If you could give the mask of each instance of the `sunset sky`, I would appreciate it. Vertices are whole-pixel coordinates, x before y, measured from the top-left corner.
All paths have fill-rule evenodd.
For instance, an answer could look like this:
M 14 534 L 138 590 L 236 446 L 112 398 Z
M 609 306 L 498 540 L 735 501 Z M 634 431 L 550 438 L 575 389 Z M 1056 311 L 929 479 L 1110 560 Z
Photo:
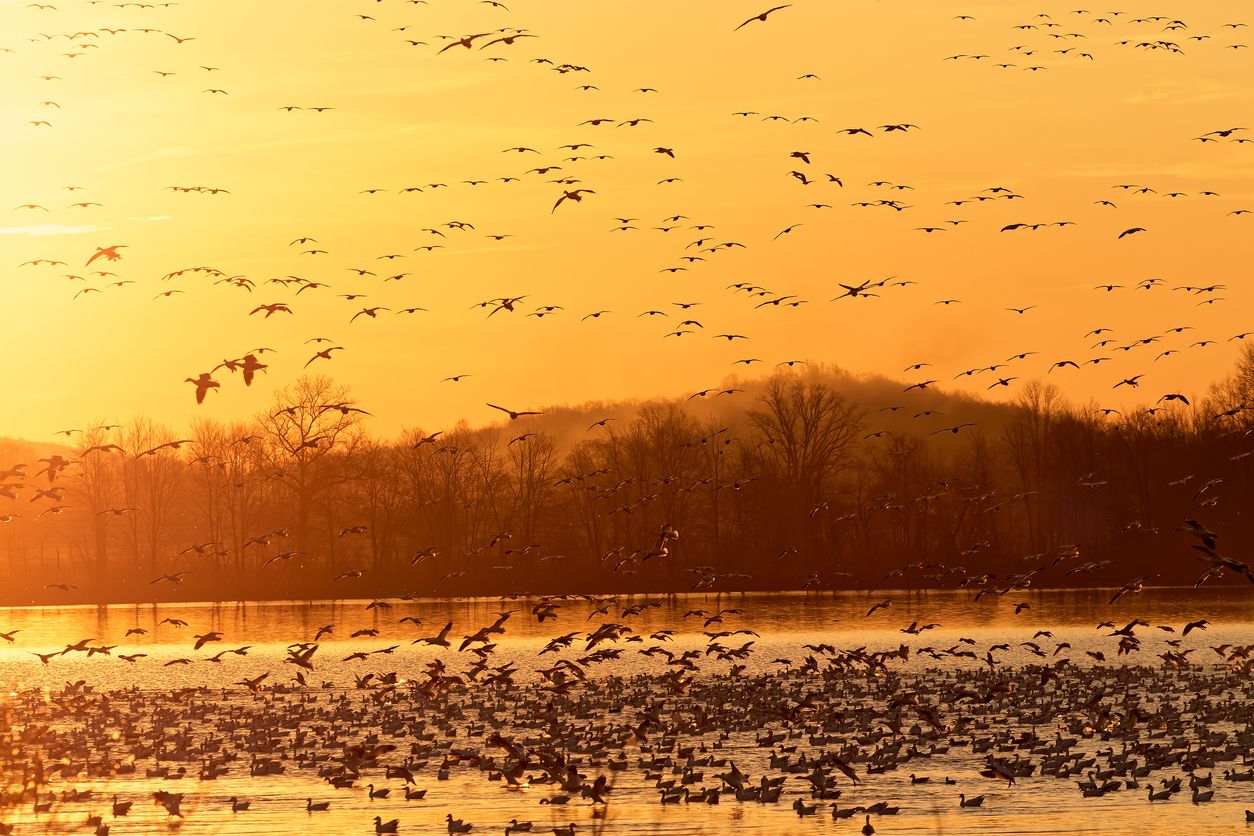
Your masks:
M 0 0 L 0 253 L 5 289 L 0 315 L 0 348 L 7 360 L 0 434 L 46 440 L 55 430 L 144 413 L 176 428 L 199 416 L 228 420 L 255 415 L 324 346 L 344 348 L 308 367 L 349 386 L 378 433 L 500 418 L 485 401 L 522 409 L 589 400 L 680 396 L 796 358 L 1012 399 L 1028 379 L 1047 376 L 1070 396 L 1111 406 L 1155 400 L 1168 391 L 1197 395 L 1228 370 L 1254 317 L 1248 275 L 1254 240 L 1254 206 L 1254 140 L 1254 75 L 1246 21 L 1247 3 L 1122 4 L 1120 13 L 1045 3 L 803 0 L 735 29 L 771 4 L 754 2 L 615 3 L 446 0 L 314 3 L 291 0 L 192 0 L 151 6 L 54 0 L 46 6 Z M 213 373 L 222 386 L 197 407 L 189 379 L 264 345 L 270 369 L 249 388 L 225 368 Z M 848 285 L 891 278 L 878 297 L 833 300 Z M 482 301 L 519 295 L 523 301 L 490 317 Z M 115 245 L 122 259 L 85 264 L 98 248 Z M 994 372 L 953 376 L 1037 351 Z M 293 276 L 326 286 L 305 288 L 268 281 Z M 272 302 L 289 304 L 293 314 L 249 311 Z M 506 30 L 442 52 L 456 38 Z M 766 288 L 760 297 L 727 288 L 738 282 Z M 1075 224 L 1000 232 L 1006 224 Z M 564 189 L 594 190 L 556 207 Z M 217 281 L 231 276 L 251 280 L 252 290 Z M 1111 386 L 1139 373 L 1141 389 Z M 891 199 L 908 208 L 852 205 Z M 1082 364 L 1047 373 L 1061 359 Z

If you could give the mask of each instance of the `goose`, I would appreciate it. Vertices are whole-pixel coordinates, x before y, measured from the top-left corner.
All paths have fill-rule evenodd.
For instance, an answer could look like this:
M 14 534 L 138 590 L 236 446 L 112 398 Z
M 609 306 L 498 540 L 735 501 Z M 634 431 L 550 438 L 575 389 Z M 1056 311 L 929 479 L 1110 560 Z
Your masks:
M 321 802 L 315 803 L 308 797 L 306 807 L 307 812 L 325 811 L 329 810 L 330 802 Z
M 960 793 L 960 807 L 972 808 L 981 806 L 985 800 L 985 796 L 983 795 L 976 796 L 968 799 L 965 795 Z
M 406 787 L 405 792 L 405 800 L 423 800 L 427 792 L 427 789 L 423 789 L 419 790 Z
M 1154 801 L 1169 800 L 1174 792 L 1169 788 L 1158 791 L 1155 791 L 1152 785 L 1147 787 L 1148 793 L 1148 800 L 1152 802 Z
M 1213 801 L 1214 790 L 1210 790 L 1205 792 L 1199 792 L 1197 788 L 1193 789 L 1191 801 L 1195 804 L 1204 803 Z
M 412 644 L 424 643 L 428 645 L 446 648 L 450 648 L 450 643 L 447 638 L 448 634 L 452 628 L 453 622 L 449 621 L 444 627 L 436 636 L 419 638 L 413 641 Z
M 530 821 L 520 822 L 516 819 L 512 819 L 506 828 L 505 832 L 506 836 L 513 832 L 530 832 L 533 827 L 533 823 Z
M 387 822 L 383 822 L 379 816 L 375 816 L 373 820 L 376 834 L 393 833 L 398 833 L 399 819 L 393 819 Z
M 133 801 L 119 801 L 116 795 L 114 795 L 112 805 L 112 813 L 114 817 L 123 817 L 127 815 L 133 805 Z
M 817 810 L 817 804 L 808 806 L 804 804 L 800 798 L 794 800 L 793 808 L 800 817 L 815 815 Z
M 553 832 L 554 836 L 575 836 L 575 832 L 578 824 L 572 823 L 565 827 L 554 827 Z
M 153 793 L 153 798 L 155 803 L 165 808 L 167 812 L 167 817 L 174 817 L 183 818 L 181 811 L 181 803 L 183 799 L 183 793 L 176 794 L 160 790 Z
M 875 833 L 875 829 L 871 823 L 869 815 L 866 815 L 864 827 L 860 830 L 863 836 L 871 836 Z
M 852 808 L 840 809 L 837 803 L 833 803 L 832 810 L 832 819 L 839 819 L 850 818 L 855 815 L 857 811 L 856 808 Z
M 460 833 L 468 833 L 473 829 L 473 824 L 464 823 L 463 820 L 452 818 L 451 814 L 446 814 L 447 828 L 449 834 Z
M 372 802 L 375 798 L 386 799 L 390 793 L 390 788 L 375 789 L 374 784 L 369 784 L 368 787 L 369 793 L 369 797 Z
M 228 800 L 232 808 L 232 812 L 247 811 L 250 806 L 251 801 L 240 801 L 237 797 L 233 796 Z

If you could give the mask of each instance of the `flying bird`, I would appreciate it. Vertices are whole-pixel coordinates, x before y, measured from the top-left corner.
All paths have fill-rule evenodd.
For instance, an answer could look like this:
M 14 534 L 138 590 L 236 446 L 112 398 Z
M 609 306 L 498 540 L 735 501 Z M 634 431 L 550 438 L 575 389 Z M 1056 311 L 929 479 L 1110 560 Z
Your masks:
M 566 200 L 570 200 L 576 202 L 582 202 L 584 194 L 595 194 L 596 192 L 590 189 L 577 189 L 573 190 L 563 191 L 563 193 L 554 204 L 551 213 L 552 213 Z
M 785 4 L 768 9 L 765 11 L 751 17 L 737 26 L 733 31 L 737 31 L 752 22 L 756 21 L 765 22 L 769 15 L 777 11 L 790 7 L 791 4 Z
M 115 261 L 120 260 L 122 256 L 117 252 L 128 245 L 112 245 L 108 247 L 99 247 L 95 253 L 86 261 L 86 266 L 90 266 L 95 261 L 101 257 L 109 261 Z
M 540 415 L 544 413 L 536 411 L 515 411 L 504 407 L 489 403 L 485 404 L 492 408 L 496 409 L 505 413 L 509 416 L 510 420 L 516 420 L 522 416 L 533 415 Z

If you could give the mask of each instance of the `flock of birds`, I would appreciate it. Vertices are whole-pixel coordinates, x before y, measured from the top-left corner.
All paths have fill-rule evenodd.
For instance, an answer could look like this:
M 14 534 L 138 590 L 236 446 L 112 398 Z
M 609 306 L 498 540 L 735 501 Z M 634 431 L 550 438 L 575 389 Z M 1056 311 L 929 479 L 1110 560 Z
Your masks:
M 438 813 L 404 815 L 450 832 L 540 832 L 526 816 L 471 822 L 456 815 L 458 794 L 434 789 L 447 780 L 464 789 L 481 780 L 508 793 L 510 809 L 534 802 L 572 815 L 549 822 L 555 836 L 602 828 L 620 805 L 784 805 L 800 818 L 853 819 L 867 836 L 919 798 L 964 812 L 1007 801 L 1021 785 L 1065 787 L 1087 799 L 1136 792 L 1154 805 L 1182 795 L 1198 806 L 1254 783 L 1249 680 L 1254 644 L 1215 644 L 1211 666 L 1189 658 L 1210 622 L 1200 618 L 1179 626 L 1102 622 L 1111 646 L 1071 658 L 1071 645 L 1042 630 L 1021 642 L 843 649 L 821 641 L 769 662 L 754 656 L 757 632 L 725 624 L 739 609 L 685 612 L 702 623 L 703 645 L 676 652 L 677 630 L 633 627 L 664 602 L 587 598 L 587 618 L 547 641 L 530 670 L 495 658 L 515 609 L 456 638 L 451 620 L 436 631 L 414 613 L 398 620 L 431 635 L 355 629 L 351 639 L 398 641 L 329 662 L 321 651 L 338 626 L 328 623 L 282 649 L 283 665 L 223 686 L 171 690 L 99 689 L 82 679 L 57 690 L 23 689 L 6 698 L 0 717 L 1 812 L 19 811 L 17 824 L 0 821 L 0 836 L 45 816 L 74 815 L 98 835 L 149 806 L 168 822 L 213 812 L 255 816 L 265 804 L 284 804 L 315 819 L 346 799 L 440 806 Z M 644 154 L 664 167 L 649 186 L 668 190 L 684 184 L 686 149 L 659 139 L 651 103 L 667 94 L 647 85 L 630 91 L 640 109 L 609 116 L 596 107 L 597 75 L 588 65 L 544 55 L 544 33 L 509 25 L 453 34 L 420 33 L 401 2 L 380 0 L 347 20 L 445 62 L 521 63 L 571 81 L 589 109 L 562 144 L 534 142 L 498 149 L 503 172 L 369 185 L 347 199 L 426 199 L 417 240 L 384 252 L 352 253 L 305 233 L 285 243 L 282 276 L 244 275 L 226 265 L 176 266 L 152 282 L 152 305 L 197 291 L 193 280 L 244 296 L 239 318 L 257 329 L 338 297 L 345 328 L 365 329 L 384 319 L 436 313 L 405 295 L 426 256 L 519 243 L 517 234 L 439 212 L 443 190 L 482 193 L 489 202 L 517 185 L 545 184 L 533 213 L 560 223 L 571 213 L 600 213 L 611 198 L 616 158 Z M 646 309 L 573 308 L 536 292 L 478 293 L 467 308 L 493 327 L 503 320 L 632 318 L 661 340 L 709 340 L 736 352 L 753 337 L 700 311 L 764 316 L 820 303 L 851 317 L 925 282 L 891 275 L 841 279 L 823 293 L 722 279 L 742 251 L 784 246 L 827 223 L 836 208 L 879 213 L 928 241 L 982 229 L 995 236 L 1064 236 L 1078 221 L 1030 211 L 1032 197 L 1005 183 L 973 184 L 931 203 L 913 198 L 914 184 L 841 170 L 840 143 L 911 143 L 929 128 L 902 117 L 833 128 L 826 115 L 742 110 L 726 119 L 773 126 L 778 180 L 795 191 L 791 214 L 744 235 L 723 232 L 717 218 L 674 212 L 606 216 L 605 235 L 675 241 L 658 275 L 718 276 L 724 299 L 699 298 L 695 283 Z M 1241 52 L 1238 20 L 1202 32 L 1172 17 L 1073 10 L 1027 15 L 1004 52 L 937 56 L 1035 75 L 1069 63 L 1098 63 L 1115 31 L 1114 47 L 1183 60 L 1197 50 Z M 1111 375 L 1110 390 L 1138 389 L 1163 360 L 1246 340 L 1254 331 L 1197 334 L 1183 315 L 1169 325 L 1121 335 L 1095 326 L 1067 356 L 1027 350 L 941 373 L 924 357 L 909 365 L 903 395 L 956 380 L 1002 391 L 1032 376 L 1058 377 L 1125 357 L 1143 360 L 1141 369 Z M 19 48 L 0 48 L 0 64 L 25 52 L 66 67 L 36 76 L 47 89 L 72 88 L 95 51 L 130 49 L 142 38 L 201 56 L 197 35 L 160 29 L 158 17 L 175 3 L 90 2 L 135 23 L 78 30 L 59 3 L 30 3 L 45 24 Z M 1233 204 L 1216 187 L 1184 192 L 1160 182 L 1119 182 L 1087 196 L 1086 212 L 1109 212 L 1103 233 L 1112 247 L 1132 247 L 1155 231 L 1125 217 L 1151 201 L 1198 204 L 1218 222 L 1243 223 L 1254 210 Z M 75 282 L 74 304 L 145 281 L 122 274 L 144 243 L 110 243 L 53 252 L 16 264 L 21 271 Z M 1228 302 L 1224 281 L 1148 278 L 1097 283 L 1092 293 L 1162 298 L 1161 308 L 1193 314 Z M 268 373 L 281 350 L 257 343 L 217 354 L 183 380 L 199 405 L 236 375 L 246 388 Z M 35 473 L 20 465 L 0 473 L 0 495 L 46 503 L 39 516 L 65 510 L 57 477 L 75 462 L 53 453 Z M 114 658 L 141 669 L 158 663 L 91 636 L 58 648 L 29 649 L 44 667 Z M 223 632 L 205 628 L 159 667 L 222 666 L 248 658 L 252 645 L 223 649 Z M 203 782 L 244 782 L 257 788 L 293 775 L 326 783 L 325 791 L 297 801 L 215 795 Z M 1254 581 L 1249 564 L 1219 551 L 1218 534 L 1192 518 L 1182 525 L 1206 570 L 1198 584 L 1230 572 Z M 202 98 L 231 101 L 230 69 L 194 63 L 152 68 L 154 83 L 177 84 L 190 75 Z M 59 219 L 106 210 L 106 196 L 68 184 L 69 205 L 22 197 L 13 213 Z M 735 38 L 769 37 L 770 27 L 804 11 L 800 2 L 728 17 L 724 29 Z M 308 334 L 290 368 L 320 371 L 352 347 L 325 334 Z M 1079 558 L 1078 550 L 1061 550 L 1036 571 L 971 579 L 982 595 L 1024 591 L 1038 572 Z M 182 181 L 164 187 L 173 200 L 218 201 L 227 213 L 241 191 L 235 184 Z M 1247 146 L 1254 130 L 1217 124 L 1181 134 L 1181 146 Z M 56 132 L 62 97 L 52 93 L 32 101 L 29 130 Z M 536 623 L 563 622 L 572 599 L 548 596 L 529 604 Z M 338 105 L 281 103 L 272 108 L 292 117 L 337 118 Z M 1161 665 L 1104 665 L 1140 652 L 1150 635 L 1162 640 Z M 145 451 L 101 443 L 82 454 L 156 455 L 190 442 L 174 439 Z M 484 394 L 484 407 L 514 422 L 543 413 Z M 1149 412 L 1192 405 L 1181 386 L 1161 386 Z M 732 355 L 731 367 L 804 365 L 804 360 Z M 666 557 L 680 533 L 667 524 L 642 558 Z M 615 669 L 633 651 L 659 669 L 628 677 Z M 998 310 L 1013 322 L 1042 307 L 1028 298 Z M 1150 579 L 1137 576 L 1113 592 L 1109 605 L 1140 592 Z M 351 672 L 353 689 L 319 677 L 329 664 Z M 735 396 L 734 384 L 697 389 L 689 399 Z M 372 817 L 375 833 L 397 833 L 401 818 Z M 452 368 L 438 384 L 460 385 L 478 372 Z M 940 626 L 916 621 L 899 629 L 912 639 Z M 178 586 L 189 572 L 178 570 L 150 581 Z M 893 612 L 888 598 L 869 608 L 866 620 Z M 201 543 L 183 552 L 214 556 L 222 544 Z M 483 0 L 484 13 L 514 14 L 503 2 Z M 0 643 L 19 646 L 21 628 L 0 631 Z M 263 547 L 287 535 L 282 528 L 253 538 Z M 934 302 L 938 313 L 966 301 L 945 295 Z M 364 410 L 342 401 L 324 407 L 346 415 Z M 1214 417 L 1234 419 L 1254 405 L 1239 404 Z M 1012 651 L 1030 657 L 1020 666 L 997 657 Z M 172 631 L 192 626 L 171 616 L 160 623 Z M 957 434 L 975 424 L 958 423 L 931 432 Z M 140 776 L 149 783 L 127 798 L 125 787 Z M 822 86 L 816 72 L 787 81 Z M 403 660 L 392 670 L 368 669 L 384 660 Z M 380 599 L 367 608 L 385 614 L 394 605 Z M 422 646 L 411 659 L 400 642 Z
M 914 185 L 878 176 L 863 183 L 836 169 L 842 156 L 838 145 L 818 150 L 814 144 L 817 127 L 845 142 L 907 142 L 928 128 L 907 120 L 832 128 L 824 116 L 788 115 L 744 109 L 729 118 L 804 127 L 790 130 L 778 155 L 779 176 L 796 184 L 795 219 L 741 240 L 721 232 L 715 218 L 693 218 L 681 210 L 664 216 L 615 216 L 606 231 L 612 235 L 677 237 L 673 257 L 658 272 L 727 275 L 715 265 L 739 253 L 830 227 L 821 217 L 842 202 L 859 209 L 932 214 L 910 226 L 929 237 L 961 234 L 968 225 L 1015 235 L 1059 235 L 1077 220 L 1005 215 L 1001 210 L 1031 205 L 1030 197 L 1008 184 L 976 186 L 927 207 L 911 198 Z M 240 314 L 260 322 L 291 317 L 333 295 L 345 301 L 344 325 L 358 329 L 386 317 L 454 314 L 395 299 L 423 273 L 420 257 L 517 242 L 515 233 L 484 229 L 478 219 L 439 219 L 429 202 L 420 211 L 431 220 L 416 232 L 421 244 L 354 256 L 305 233 L 290 241 L 284 274 L 262 278 L 211 265 L 181 266 L 160 276 L 155 303 L 195 291 L 186 282 L 194 277 L 247 295 Z M 592 209 L 610 191 L 594 182 L 596 169 L 623 155 L 648 153 L 676 167 L 685 159 L 685 149 L 632 136 L 658 123 L 648 115 L 604 116 L 596 112 L 571 127 L 571 141 L 559 145 L 521 144 L 499 149 L 503 160 L 524 160 L 505 173 L 368 186 L 359 190 L 363 200 L 420 195 L 435 201 L 444 190 L 481 190 L 493 202 L 497 190 L 534 182 L 553 183 L 555 199 L 535 208 L 550 215 Z M 744 280 L 726 285 L 727 300 L 685 299 L 640 310 L 575 310 L 530 292 L 486 298 L 474 304 L 488 319 L 574 317 L 583 322 L 626 316 L 666 326 L 656 336 L 665 340 L 712 338 L 734 348 L 752 336 L 718 328 L 695 309 L 700 305 L 768 312 L 821 303 L 840 305 L 837 315 L 861 315 L 854 306 L 905 292 L 920 281 L 892 276 L 838 281 L 828 302 L 801 289 L 779 289 Z M 1182 19 L 1076 9 L 1063 14 L 1033 13 L 1009 30 L 1023 42 L 1006 46 L 1005 55 L 1033 62 L 1025 66 L 990 53 L 960 53 L 938 61 L 988 61 L 1000 69 L 1047 70 L 1056 62 L 1097 61 L 1103 52 L 1091 43 L 1118 33 L 1117 48 L 1184 54 L 1196 50 L 1240 51 L 1246 44 L 1219 41 L 1246 28 L 1241 21 L 1227 21 L 1201 32 Z M 1140 370 L 1111 378 L 1110 389 L 1137 388 L 1157 362 L 1247 338 L 1250 332 L 1197 335 L 1188 321 L 1121 338 L 1108 327 L 1092 328 L 1072 355 L 1048 356 L 1029 349 L 929 379 L 933 363 L 921 357 L 904 370 L 926 375 L 909 383 L 908 392 L 950 381 L 981 382 L 984 391 L 1004 391 L 1033 375 L 1064 376 L 1126 356 L 1143 358 Z M 455 73 L 468 57 L 503 65 L 522 63 L 581 81 L 573 93 L 593 103 L 600 90 L 592 67 L 544 55 L 544 33 L 507 25 L 464 34 L 417 33 L 422 22 L 401 13 L 405 4 L 381 1 L 349 20 L 399 39 L 399 45 L 430 54 Z M 205 56 L 197 35 L 165 30 L 155 23 L 174 3 L 111 3 L 139 24 L 57 32 L 67 13 L 56 4 L 32 3 L 44 27 L 13 58 L 32 50 L 43 59 L 52 44 L 71 67 L 79 67 L 97 51 L 131 48 L 137 37 Z M 112 291 L 140 281 L 101 267 L 121 269 L 140 245 L 110 244 L 63 259 L 46 252 L 19 265 L 81 283 L 74 299 Z M 1176 282 L 1153 276 L 1133 281 L 1106 281 L 1096 286 L 1100 293 L 1142 293 L 1172 296 L 1159 307 L 1186 311 L 1226 303 L 1224 281 Z M 246 387 L 271 368 L 277 349 L 255 344 L 186 377 L 198 405 L 224 384 L 224 375 L 239 375 Z M 1118 182 L 1088 200 L 1113 218 L 1147 200 L 1229 202 L 1213 187 L 1188 193 L 1151 182 Z M 313 333 L 287 368 L 320 370 L 350 348 L 349 341 Z M 743 19 L 728 29 L 734 39 L 766 38 L 781 18 L 806 13 L 798 4 L 782 4 Z M 1213 145 L 1254 143 L 1245 126 L 1220 125 L 1180 138 Z M 160 83 L 180 83 L 185 75 L 230 78 L 231 68 L 208 63 L 152 70 Z M 32 215 L 103 210 L 100 200 L 77 200 L 65 207 L 29 199 L 12 211 Z M 220 185 L 177 183 L 165 187 L 171 193 L 231 201 L 238 190 Z M 805 361 L 732 355 L 731 367 L 794 366 Z M 285 114 L 311 112 L 326 117 L 341 111 L 336 105 L 284 103 L 273 108 Z M 1153 234 L 1152 228 L 1111 221 L 1112 241 Z M 198 95 L 229 100 L 232 84 L 211 81 Z M 1164 391 L 1150 411 L 1188 402 L 1187 393 Z M 667 95 L 662 88 L 642 85 L 631 92 L 645 105 Z M 1031 316 L 1041 305 L 1029 301 L 1003 306 L 1014 317 Z M 37 77 L 41 84 L 72 85 L 76 79 L 67 71 Z M 458 383 L 476 374 L 452 368 L 438 383 Z M 513 15 L 504 3 L 485 2 L 483 14 Z M 657 184 L 658 188 L 685 181 L 677 167 Z M 57 130 L 55 120 L 32 118 L 30 129 Z M 1234 222 L 1254 210 L 1238 206 L 1222 211 Z M 734 385 L 697 390 L 700 395 L 737 393 Z M 823 85 L 818 73 L 802 73 L 797 84 Z M 933 305 L 949 309 L 967 300 L 944 296 Z M 960 29 L 976 19 L 960 13 L 951 20 Z M 61 102 L 45 98 L 38 109 L 62 110 Z M 384 303 L 375 299 L 390 288 L 398 288 Z M 512 418 L 536 412 L 504 410 Z M 66 186 L 75 199 L 83 186 Z
M 105 834 L 121 819 L 142 815 L 150 825 L 193 817 L 327 813 L 347 804 L 359 816 L 403 808 L 406 823 L 460 834 L 495 827 L 517 834 L 543 826 L 524 816 L 528 805 L 548 813 L 556 836 L 613 826 L 623 804 L 640 813 L 646 805 L 777 805 L 800 817 L 862 820 L 864 834 L 884 829 L 883 817 L 1013 806 L 1016 793 L 1071 791 L 1084 799 L 1144 795 L 1150 805 L 1182 797 L 1199 806 L 1227 794 L 1254 799 L 1254 743 L 1249 706 L 1254 645 L 1196 643 L 1213 624 L 1201 618 L 1180 626 L 1106 620 L 1090 641 L 1121 658 L 1160 641 L 1162 665 L 1108 665 L 1101 649 L 1073 659 L 1072 646 L 1043 628 L 1021 643 L 958 636 L 951 646 L 914 643 L 941 624 L 913 622 L 898 629 L 906 640 L 896 646 L 841 648 L 817 638 L 767 662 L 745 607 L 692 608 L 657 598 L 555 596 L 529 600 L 458 636 L 451 620 L 437 630 L 415 614 L 352 632 L 346 645 L 331 622 L 286 646 L 217 648 L 226 637 L 211 629 L 187 639 L 191 653 L 163 666 L 202 664 L 228 669 L 190 687 L 154 691 L 131 686 L 99 688 L 81 678 L 59 689 L 29 688 L 14 693 L 0 735 L 6 787 L 0 789 L 0 809 L 18 817 L 3 832 L 50 817 Z M 115 657 L 134 666 L 146 658 L 89 637 L 39 655 L 44 664 L 66 662 L 77 675 Z M 457 815 L 458 798 L 488 792 L 497 820 L 472 822 Z M 505 635 L 516 616 L 562 630 L 539 644 Z M 274 653 L 261 672 L 224 684 L 249 651 Z M 324 654 L 379 640 L 395 642 L 335 659 Z M 376 833 L 398 832 L 402 820 L 375 815 Z M 187 621 L 167 615 L 156 629 L 193 632 Z M 994 657 L 1014 652 L 1037 658 L 1018 666 Z M 366 611 L 391 615 L 388 602 L 373 602 Z M 22 630 L 8 630 L 0 640 L 20 644 Z M 884 620 L 888 601 L 863 616 Z M 132 626 L 125 637 L 147 638 L 148 630 Z M 1188 658 L 1194 653 L 1216 654 L 1212 664 Z M 625 653 L 647 668 L 629 673 Z M 770 637 L 774 654 L 791 639 Z

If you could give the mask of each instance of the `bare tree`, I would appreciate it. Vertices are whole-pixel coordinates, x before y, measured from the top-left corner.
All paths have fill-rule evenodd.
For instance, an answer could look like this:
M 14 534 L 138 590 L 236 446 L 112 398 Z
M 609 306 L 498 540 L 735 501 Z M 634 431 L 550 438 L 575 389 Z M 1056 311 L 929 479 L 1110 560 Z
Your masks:
M 361 411 L 352 405 L 347 388 L 335 384 L 325 376 L 300 378 L 296 383 L 277 392 L 272 408 L 256 418 L 263 436 L 266 463 L 274 480 L 285 488 L 295 512 L 293 527 L 296 551 L 307 552 L 312 548 L 311 529 L 312 516 L 318 503 L 329 491 L 352 478 L 351 461 L 362 439 L 358 430 Z
M 510 517 L 520 539 L 526 543 L 536 542 L 539 524 L 553 489 L 554 475 L 558 466 L 555 443 L 550 435 L 540 433 L 509 446 L 509 486 L 512 502 Z
M 829 490 L 833 479 L 848 464 L 862 426 L 862 414 L 856 405 L 849 402 L 825 382 L 781 377 L 770 379 L 764 394 L 757 399 L 763 408 L 749 412 L 749 421 L 763 435 L 762 457 L 770 472 L 780 476 L 810 499 L 820 498 Z
M 163 445 L 176 440 L 169 429 L 139 416 L 131 420 L 121 430 L 121 445 L 127 452 L 121 466 L 123 489 L 123 507 L 103 510 L 98 515 L 120 517 L 125 521 L 131 556 L 140 575 L 163 574 L 175 524 L 176 502 L 183 483 L 184 464 L 176 448 Z
M 75 453 L 80 464 L 71 483 L 70 494 L 89 516 L 90 550 L 94 583 L 102 591 L 111 585 L 109 558 L 109 527 L 113 517 L 107 510 L 117 506 L 122 500 L 120 456 L 125 455 L 123 451 L 110 443 L 111 431 L 96 426 L 81 435 Z

